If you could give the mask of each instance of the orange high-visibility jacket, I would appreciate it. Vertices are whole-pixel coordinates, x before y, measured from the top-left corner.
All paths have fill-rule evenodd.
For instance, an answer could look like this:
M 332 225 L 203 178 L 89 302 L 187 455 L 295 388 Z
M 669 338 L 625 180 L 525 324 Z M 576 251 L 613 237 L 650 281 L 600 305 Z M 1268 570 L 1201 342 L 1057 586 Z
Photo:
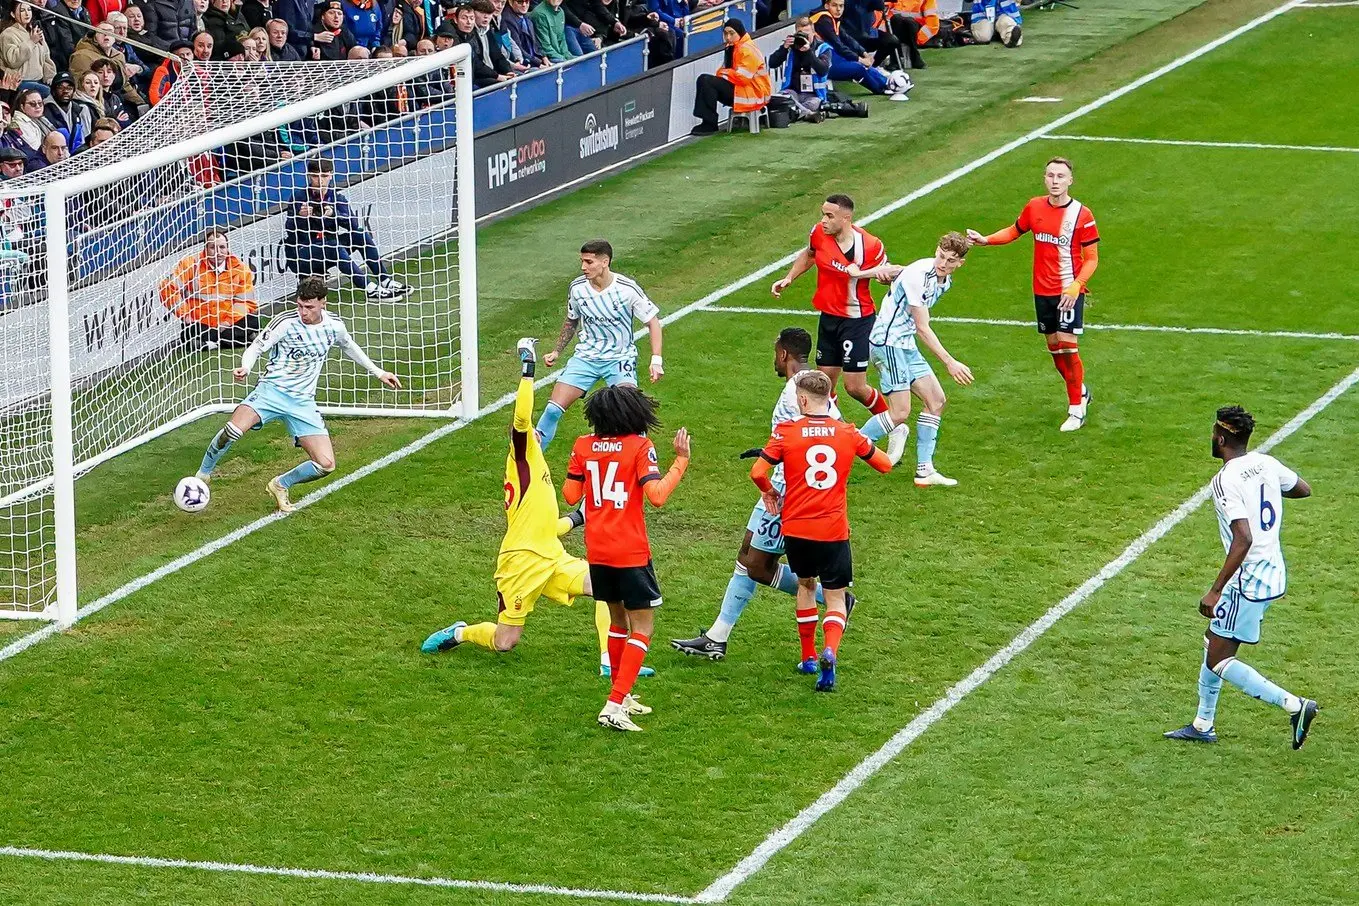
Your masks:
M 746 113 L 761 109 L 768 104 L 772 91 L 768 68 L 765 59 L 749 35 L 742 35 L 732 47 L 732 66 L 719 68 L 716 75 L 734 85 L 733 113 Z
M 170 277 L 161 282 L 159 291 L 161 301 L 182 320 L 213 328 L 228 327 L 259 310 L 254 297 L 254 277 L 248 266 L 236 255 L 229 255 L 221 269 L 215 269 L 207 262 L 203 252 L 187 255 L 175 267 Z
M 916 20 L 921 26 L 917 36 L 917 43 L 922 45 L 939 33 L 940 23 L 937 0 L 885 0 L 885 14 L 878 14 L 875 27 L 881 30 L 887 30 L 886 20 L 895 14 L 906 15 Z

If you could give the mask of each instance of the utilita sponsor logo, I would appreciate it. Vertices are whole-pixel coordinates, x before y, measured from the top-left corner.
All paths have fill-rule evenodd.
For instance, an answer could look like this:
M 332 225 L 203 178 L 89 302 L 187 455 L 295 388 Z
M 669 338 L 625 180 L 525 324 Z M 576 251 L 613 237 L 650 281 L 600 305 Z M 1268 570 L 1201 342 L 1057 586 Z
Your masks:
M 1039 242 L 1061 246 L 1069 246 L 1071 241 L 1070 237 L 1055 235 L 1044 232 L 1036 232 L 1034 235 L 1035 240 Z
M 517 147 L 491 155 L 487 158 L 488 170 L 488 188 L 495 188 L 528 176 L 546 171 L 546 139 L 535 139 Z
M 599 125 L 596 116 L 592 113 L 587 115 L 585 125 L 587 134 L 579 140 L 579 155 L 582 160 L 603 151 L 616 149 L 619 144 L 619 127 L 614 124 Z

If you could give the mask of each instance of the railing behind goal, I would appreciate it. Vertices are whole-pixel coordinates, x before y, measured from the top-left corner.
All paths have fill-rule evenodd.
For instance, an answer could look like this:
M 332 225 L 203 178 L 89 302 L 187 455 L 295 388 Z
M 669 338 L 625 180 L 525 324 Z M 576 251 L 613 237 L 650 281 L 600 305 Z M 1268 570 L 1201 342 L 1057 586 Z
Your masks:
M 346 359 L 329 361 L 316 394 L 321 411 L 336 415 L 469 416 L 478 410 L 475 229 L 472 169 L 471 75 L 466 47 L 412 59 L 307 63 L 195 63 L 158 106 L 125 132 L 62 163 L 0 185 L 4 232 L 0 252 L 0 366 L 7 378 L 0 390 L 0 617 L 74 621 L 77 609 L 74 480 L 101 463 L 201 417 L 233 410 L 248 388 L 232 379 L 248 329 L 207 332 L 192 299 L 207 298 L 206 281 L 252 281 L 260 323 L 289 308 L 301 271 L 328 271 L 331 306 L 373 359 L 402 378 L 403 390 L 389 392 Z M 309 164 L 324 158 L 359 227 L 352 235 L 320 235 L 309 248 L 285 235 L 293 194 L 307 186 Z M 194 276 L 209 233 L 219 232 L 238 261 L 208 259 L 202 282 Z M 355 250 L 347 267 L 316 252 L 330 242 Z M 329 230 L 335 212 L 318 205 L 303 225 Z M 178 475 L 166 475 L 167 494 Z

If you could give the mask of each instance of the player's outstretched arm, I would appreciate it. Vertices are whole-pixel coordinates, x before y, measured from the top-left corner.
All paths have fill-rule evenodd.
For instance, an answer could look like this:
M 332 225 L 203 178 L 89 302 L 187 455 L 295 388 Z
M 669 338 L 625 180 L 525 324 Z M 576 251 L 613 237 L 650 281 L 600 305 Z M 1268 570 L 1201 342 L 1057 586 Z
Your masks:
M 984 235 L 973 229 L 966 229 L 966 237 L 975 245 L 1003 245 L 1015 241 L 1023 234 L 1014 223 L 1003 229 L 988 235 Z
M 653 383 L 658 382 L 664 373 L 662 353 L 663 334 L 661 321 L 659 317 L 653 317 L 647 324 L 651 349 L 650 378 Z
M 532 420 L 534 397 L 534 380 L 536 369 L 536 339 L 526 337 L 520 339 L 517 345 L 517 351 L 521 361 L 521 379 L 517 388 L 513 417 L 513 431 L 524 435 L 533 428 Z
M 553 350 L 544 355 L 543 360 L 548 367 L 552 367 L 565 349 L 573 339 L 579 326 L 579 319 L 567 317 L 564 321 L 557 341 Z
M 679 483 L 688 466 L 691 452 L 690 436 L 686 428 L 681 428 L 676 434 L 674 441 L 676 458 L 666 475 L 659 479 L 647 482 L 644 486 L 644 492 L 649 502 L 656 507 L 663 506 Z
M 966 386 L 973 382 L 973 376 L 968 366 L 951 356 L 935 334 L 930 323 L 929 309 L 925 306 L 911 306 L 910 311 L 916 323 L 918 339 L 944 364 L 950 375 L 958 384 Z
M 402 386 L 399 380 L 393 373 L 386 371 L 372 361 L 354 339 L 346 333 L 343 339 L 339 344 L 344 354 L 375 377 L 391 390 L 399 390 Z
M 786 275 L 781 279 L 775 282 L 771 288 L 772 295 L 776 298 L 780 298 L 782 291 L 786 290 L 795 280 L 812 268 L 815 262 L 815 256 L 810 248 L 804 247 L 795 260 Z

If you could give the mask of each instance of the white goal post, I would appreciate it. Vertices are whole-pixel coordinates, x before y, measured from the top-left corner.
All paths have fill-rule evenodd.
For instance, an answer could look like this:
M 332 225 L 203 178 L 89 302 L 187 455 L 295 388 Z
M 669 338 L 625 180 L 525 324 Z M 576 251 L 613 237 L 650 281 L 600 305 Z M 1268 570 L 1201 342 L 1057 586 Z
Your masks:
M 471 417 L 479 410 L 472 94 L 469 47 L 457 46 L 431 55 L 401 59 L 279 63 L 255 62 L 191 63 L 161 102 L 128 129 L 63 161 L 0 185 L 0 458 L 0 618 L 53 620 L 68 627 L 78 616 L 75 480 L 99 464 L 200 418 L 233 410 L 249 387 L 231 379 L 244 345 L 273 314 L 287 310 L 301 276 L 325 276 L 333 289 L 330 306 L 373 360 L 402 377 L 402 391 L 388 391 L 348 360 L 328 362 L 317 389 L 317 405 L 328 415 Z M 181 474 L 193 474 L 197 461 L 162 477 L 167 496 Z M 309 183 L 328 171 L 336 196 Z

